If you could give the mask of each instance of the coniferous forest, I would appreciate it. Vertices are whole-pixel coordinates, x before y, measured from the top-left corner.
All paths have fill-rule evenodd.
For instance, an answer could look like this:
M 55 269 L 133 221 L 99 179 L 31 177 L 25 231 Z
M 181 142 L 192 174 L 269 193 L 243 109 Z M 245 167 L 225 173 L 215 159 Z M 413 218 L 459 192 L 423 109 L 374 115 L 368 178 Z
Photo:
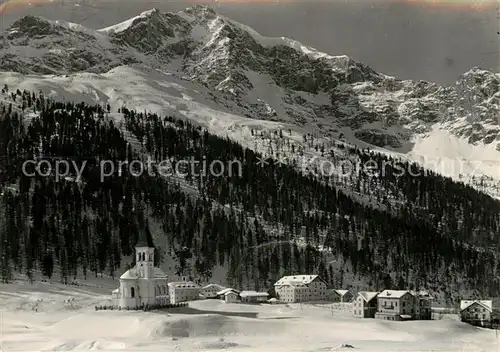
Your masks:
M 200 127 L 176 118 L 121 109 L 122 127 L 111 115 L 109 107 L 57 102 L 31 92 L 10 92 L 4 87 L 11 100 L 0 105 L 0 259 L 0 275 L 3 282 L 11 280 L 15 272 L 23 272 L 30 278 L 36 270 L 51 278 L 57 270 L 58 280 L 67 281 L 77 276 L 104 274 L 120 276 L 119 267 L 131 259 L 138 232 L 142 227 L 158 243 L 167 244 L 157 249 L 158 262 L 165 254 L 175 258 L 177 273 L 209 280 L 216 265 L 227 267 L 227 281 L 234 286 L 269 289 L 277 278 L 285 274 L 318 273 L 335 287 L 348 285 L 346 277 L 356 278 L 368 289 L 398 288 L 402 289 L 423 287 L 442 292 L 451 297 L 453 292 L 470 289 L 489 295 L 499 295 L 499 261 L 500 203 L 468 186 L 430 172 L 417 176 L 387 172 L 375 177 L 363 175 L 349 181 L 356 190 L 379 189 L 399 202 L 387 207 L 377 207 L 361 201 L 344 188 L 339 188 L 320 177 L 304 174 L 292 165 L 273 163 L 257 167 L 260 155 L 228 139 L 212 135 Z M 120 161 L 145 160 L 148 156 L 156 160 L 172 160 L 173 165 L 181 160 L 222 160 L 226 166 L 233 160 L 242 160 L 241 174 L 201 175 L 188 169 L 184 179 L 147 174 L 115 173 L 102 180 L 99 163 L 103 160 Z M 61 159 L 85 166 L 80 180 L 74 173 L 62 178 L 23 175 L 22 166 L 26 160 L 45 160 L 53 166 Z M 382 167 L 420 168 L 368 151 L 346 146 L 346 153 L 363 160 L 373 159 Z

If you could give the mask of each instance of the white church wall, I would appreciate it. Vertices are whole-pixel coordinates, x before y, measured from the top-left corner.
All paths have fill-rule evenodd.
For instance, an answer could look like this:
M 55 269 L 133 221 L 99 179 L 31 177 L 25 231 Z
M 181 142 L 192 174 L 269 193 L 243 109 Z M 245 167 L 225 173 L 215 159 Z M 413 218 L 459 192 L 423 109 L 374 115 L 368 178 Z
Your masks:
M 137 288 L 134 280 L 120 280 L 120 290 L 119 307 L 123 309 L 134 308 L 138 306 L 138 301 Z

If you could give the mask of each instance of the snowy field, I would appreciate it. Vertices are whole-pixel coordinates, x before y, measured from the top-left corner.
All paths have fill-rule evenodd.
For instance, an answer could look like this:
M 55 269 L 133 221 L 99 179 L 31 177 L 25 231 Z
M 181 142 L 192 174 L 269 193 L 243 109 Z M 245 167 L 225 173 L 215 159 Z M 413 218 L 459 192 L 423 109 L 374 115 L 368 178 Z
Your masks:
M 460 322 L 453 316 L 436 321 L 392 322 L 369 319 L 362 320 L 352 317 L 349 311 L 338 309 L 332 310 L 330 305 L 262 305 L 226 304 L 217 300 L 191 302 L 190 307 L 175 311 L 142 312 L 134 311 L 95 311 L 94 306 L 110 300 L 109 293 L 118 282 L 100 280 L 97 286 L 67 286 L 38 282 L 32 285 L 23 281 L 0 285 L 0 308 L 1 318 L 0 331 L 1 351 L 85 351 L 90 350 L 113 351 L 262 351 L 368 351 L 372 352 L 407 351 L 474 351 L 489 352 L 500 351 L 495 331 L 472 327 Z

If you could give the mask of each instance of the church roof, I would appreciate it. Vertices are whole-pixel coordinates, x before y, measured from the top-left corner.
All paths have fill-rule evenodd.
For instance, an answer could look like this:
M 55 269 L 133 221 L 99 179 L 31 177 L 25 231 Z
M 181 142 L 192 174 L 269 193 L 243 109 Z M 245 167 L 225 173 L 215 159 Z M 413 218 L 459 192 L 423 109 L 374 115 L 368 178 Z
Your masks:
M 139 278 L 136 273 L 136 268 L 134 265 L 134 267 L 128 270 L 123 274 L 120 277 L 120 279 L 125 280 L 134 280 L 139 279 Z M 160 268 L 156 267 L 155 267 L 153 272 L 154 276 L 154 278 L 167 278 L 167 276 Z
M 157 278 L 167 278 L 167 276 L 160 268 L 156 267 L 154 269 L 154 277 Z
M 136 272 L 135 267 L 133 268 L 128 270 L 123 274 L 120 276 L 120 280 L 127 280 L 138 279 L 138 277 L 136 274 Z
M 151 239 L 150 238 L 147 233 L 146 228 L 141 228 L 139 229 L 138 240 L 135 246 L 136 247 L 148 247 L 153 248 L 154 246 Z
M 147 247 L 154 248 L 154 244 L 152 243 L 151 234 L 149 233 L 148 222 L 147 218 L 144 217 L 145 215 L 143 208 L 139 205 L 137 205 L 137 209 L 134 213 L 135 223 L 137 226 L 138 235 L 137 242 L 135 247 Z

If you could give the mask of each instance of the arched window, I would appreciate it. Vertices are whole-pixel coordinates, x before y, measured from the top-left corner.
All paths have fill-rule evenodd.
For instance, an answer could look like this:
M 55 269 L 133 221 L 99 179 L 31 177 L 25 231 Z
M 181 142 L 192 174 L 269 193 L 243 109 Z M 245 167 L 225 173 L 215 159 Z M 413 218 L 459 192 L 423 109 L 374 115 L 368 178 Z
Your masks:
M 145 253 L 142 253 L 142 260 L 145 261 Z
M 141 261 L 141 253 L 137 253 L 137 260 L 138 262 Z
M 131 297 L 134 298 L 135 298 L 135 290 L 133 286 L 131 289 Z

